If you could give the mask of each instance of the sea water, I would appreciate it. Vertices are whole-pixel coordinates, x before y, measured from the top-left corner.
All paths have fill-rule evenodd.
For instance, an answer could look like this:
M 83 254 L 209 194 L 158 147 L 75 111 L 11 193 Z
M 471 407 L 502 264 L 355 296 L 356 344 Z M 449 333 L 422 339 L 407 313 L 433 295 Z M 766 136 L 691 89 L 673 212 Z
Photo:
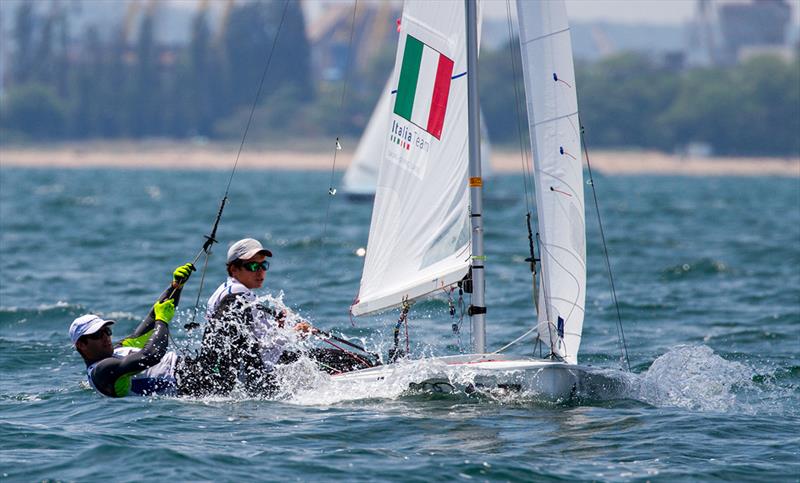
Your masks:
M 618 373 L 626 390 L 618 398 L 547 403 L 531 395 L 441 394 L 409 391 L 390 383 L 342 392 L 304 361 L 284 370 L 285 389 L 276 400 L 244 399 L 104 398 L 87 387 L 82 360 L 70 345 L 67 330 L 72 318 L 91 311 L 116 320 L 115 338 L 132 330 L 170 280 L 173 268 L 194 258 L 212 227 L 230 172 L 222 171 L 3 168 L 0 172 L 0 479 L 106 481 L 222 480 L 381 481 L 483 480 L 500 481 L 652 480 L 799 481 L 800 472 L 800 183 L 797 179 L 594 175 L 632 374 Z M 208 268 L 192 275 L 172 329 L 177 350 L 193 351 L 199 334 L 182 328 L 195 314 L 201 323 L 205 299 L 225 277 L 224 262 L 228 244 L 248 235 L 259 239 L 275 253 L 262 296 L 276 298 L 318 326 L 386 354 L 398 312 L 351 321 L 347 309 L 357 293 L 363 259 L 355 253 L 366 245 L 371 206 L 328 195 L 329 173 L 241 170 L 235 174 Z M 531 328 L 533 314 L 522 176 L 506 175 L 487 181 L 485 215 L 487 262 L 488 347 L 497 348 Z M 616 370 L 621 366 L 617 318 L 591 193 L 587 190 L 588 288 L 580 362 Z M 468 320 L 454 334 L 445 296 L 413 307 L 409 322 L 410 349 L 416 354 L 452 354 L 468 348 Z M 511 354 L 531 354 L 530 339 L 509 348 Z

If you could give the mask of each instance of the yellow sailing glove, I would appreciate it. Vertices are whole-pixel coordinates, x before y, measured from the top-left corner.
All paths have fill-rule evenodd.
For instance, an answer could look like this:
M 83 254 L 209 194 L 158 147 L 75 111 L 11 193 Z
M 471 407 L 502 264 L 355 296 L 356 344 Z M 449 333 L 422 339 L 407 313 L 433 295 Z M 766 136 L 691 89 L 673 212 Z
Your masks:
M 196 269 L 192 263 L 187 263 L 175 269 L 173 273 L 173 282 L 178 286 L 183 286 L 189 278 L 192 272 L 196 270 Z
M 162 321 L 168 324 L 174 316 L 175 310 L 174 299 L 168 299 L 162 302 L 156 302 L 153 308 L 155 316 L 156 321 Z

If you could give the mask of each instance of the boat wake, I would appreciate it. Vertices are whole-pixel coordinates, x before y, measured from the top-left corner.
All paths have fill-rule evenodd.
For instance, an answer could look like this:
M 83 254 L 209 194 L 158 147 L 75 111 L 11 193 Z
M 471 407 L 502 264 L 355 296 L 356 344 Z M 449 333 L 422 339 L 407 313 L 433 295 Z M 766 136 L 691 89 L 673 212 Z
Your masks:
M 644 372 L 636 373 L 625 372 L 618 369 L 591 367 L 582 385 L 571 397 L 554 401 L 525 388 L 525 384 L 510 384 L 490 388 L 481 384 L 481 372 L 472 365 L 446 365 L 441 358 L 426 358 L 399 361 L 387 376 L 377 380 L 354 379 L 345 381 L 322 371 L 314 360 L 303 355 L 294 363 L 277 366 L 276 375 L 280 390 L 275 399 L 298 405 L 327 406 L 354 401 L 376 399 L 388 400 L 425 397 L 465 399 L 515 405 L 607 405 L 616 401 L 631 401 L 662 408 L 674 407 L 693 411 L 716 412 L 734 411 L 745 414 L 780 414 L 793 405 L 786 402 L 797 392 L 790 381 L 781 381 L 744 363 L 725 359 L 706 345 L 678 345 L 656 358 Z M 290 324 L 303 319 L 286 306 L 281 293 L 274 297 L 270 295 L 259 297 L 258 301 L 287 312 Z M 283 334 L 293 349 L 304 355 L 314 345 L 314 340 L 301 337 L 292 330 Z M 385 348 L 359 338 L 361 344 L 382 353 Z M 514 379 L 512 370 L 506 379 Z M 519 377 L 531 377 L 520 373 Z
M 761 377 L 755 369 L 743 363 L 725 359 L 705 345 L 679 345 L 657 358 L 645 372 L 636 376 L 631 387 L 631 398 L 659 407 L 675 407 L 698 411 L 719 412 L 729 412 L 734 411 L 744 414 L 785 413 L 787 398 L 791 398 L 792 388 L 780 385 L 766 378 Z
M 378 381 L 353 380 L 345 383 L 317 370 L 314 362 L 306 357 L 279 368 L 277 374 L 282 388 L 278 398 L 290 404 L 324 406 L 369 399 L 397 399 L 427 397 L 465 399 L 513 405 L 561 406 L 592 405 L 606 406 L 613 402 L 632 401 L 656 407 L 670 407 L 703 412 L 736 412 L 746 414 L 783 413 L 793 393 L 792 388 L 761 380 L 756 371 L 745 364 L 725 359 L 706 346 L 682 346 L 673 348 L 655 360 L 644 373 L 629 373 L 614 369 L 592 368 L 583 387 L 569 399 L 552 401 L 535 392 L 522 390 L 513 386 L 485 389 L 476 381 L 480 372 L 466 366 L 448 366 L 436 360 L 426 359 L 399 362 L 390 376 Z M 424 382 L 432 377 L 442 382 Z M 447 380 L 441 380 L 441 373 L 447 374 Z

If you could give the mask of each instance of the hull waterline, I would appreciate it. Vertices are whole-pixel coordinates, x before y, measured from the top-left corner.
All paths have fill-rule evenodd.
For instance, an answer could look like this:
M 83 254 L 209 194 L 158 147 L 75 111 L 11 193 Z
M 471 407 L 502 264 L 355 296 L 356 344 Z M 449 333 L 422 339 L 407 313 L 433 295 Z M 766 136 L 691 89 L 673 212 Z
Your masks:
M 400 384 L 409 390 L 438 393 L 517 392 L 545 401 L 565 401 L 580 397 L 607 399 L 618 398 L 623 389 L 624 379 L 610 370 L 549 360 L 497 354 L 471 354 L 411 360 L 403 360 L 396 363 L 336 375 L 332 378 L 334 383 L 344 387 L 351 384 Z

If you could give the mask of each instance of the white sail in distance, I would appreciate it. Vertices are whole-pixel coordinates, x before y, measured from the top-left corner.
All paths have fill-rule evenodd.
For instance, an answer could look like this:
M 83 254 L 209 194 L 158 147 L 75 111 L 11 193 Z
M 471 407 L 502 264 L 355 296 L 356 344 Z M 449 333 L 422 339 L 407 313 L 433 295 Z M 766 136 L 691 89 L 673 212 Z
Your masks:
M 393 90 L 392 107 L 381 159 L 364 268 L 359 293 L 351 309 L 353 315 L 363 315 L 400 305 L 405 300 L 413 300 L 457 283 L 467 274 L 471 259 L 469 222 L 467 102 L 465 10 L 462 2 L 450 0 L 432 1 L 408 0 L 404 6 L 395 67 L 392 82 Z
M 563 0 L 517 1 L 519 33 L 530 137 L 532 146 L 538 223 L 540 267 L 538 330 L 540 339 L 551 347 L 552 352 L 569 363 L 576 363 L 580 344 L 584 317 L 586 279 L 586 247 L 583 179 L 577 97 L 569 25 Z
M 393 79 L 391 75 L 380 95 L 380 96 L 356 149 L 352 162 L 346 171 L 343 180 L 343 188 L 346 193 L 365 196 L 374 195 L 377 182 L 378 172 L 385 141 L 392 108 L 391 101 L 395 97 L 392 93 L 392 83 Z

